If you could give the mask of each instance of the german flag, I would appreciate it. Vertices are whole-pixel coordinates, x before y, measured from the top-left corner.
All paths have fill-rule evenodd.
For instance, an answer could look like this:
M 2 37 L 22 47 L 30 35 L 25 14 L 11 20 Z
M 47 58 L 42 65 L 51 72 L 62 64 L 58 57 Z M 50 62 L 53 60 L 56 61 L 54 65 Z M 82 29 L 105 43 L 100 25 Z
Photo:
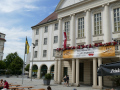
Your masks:
M 25 54 L 28 54 L 29 52 L 29 44 L 26 36 L 25 48 Z

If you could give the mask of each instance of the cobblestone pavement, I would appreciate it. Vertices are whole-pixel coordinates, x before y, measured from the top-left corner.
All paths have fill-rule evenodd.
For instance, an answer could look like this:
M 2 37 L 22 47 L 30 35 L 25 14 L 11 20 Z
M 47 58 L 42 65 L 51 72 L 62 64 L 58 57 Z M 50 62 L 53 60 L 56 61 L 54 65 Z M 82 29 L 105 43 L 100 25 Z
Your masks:
M 15 76 L 11 76 L 8 78 L 7 78 L 4 76 L 0 76 L 0 79 L 7 80 L 9 84 L 10 83 L 17 85 L 16 84 L 23 86 L 31 86 L 35 88 L 33 89 L 36 89 L 43 88 L 47 90 L 47 86 L 43 85 L 43 80 L 41 79 L 32 79 L 32 82 L 30 78 L 27 78 L 27 76 L 24 76 L 23 83 L 22 85 L 22 78 L 20 75 L 19 77 Z M 67 87 L 62 85 L 54 84 L 54 82 L 55 81 L 51 80 L 51 84 L 50 85 L 52 89 L 53 90 L 71 90 L 75 89 L 80 90 L 100 90 L 98 89 L 92 89 L 92 87 L 90 86 L 85 86 L 75 87 L 71 86 Z

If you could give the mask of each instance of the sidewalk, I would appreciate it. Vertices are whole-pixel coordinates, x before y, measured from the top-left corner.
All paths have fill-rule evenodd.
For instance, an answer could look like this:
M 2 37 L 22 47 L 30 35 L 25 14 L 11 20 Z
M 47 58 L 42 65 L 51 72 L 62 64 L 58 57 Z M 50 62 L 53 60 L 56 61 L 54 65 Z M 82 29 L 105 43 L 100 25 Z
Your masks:
M 32 82 L 30 78 L 27 78 L 27 76 L 24 76 L 23 83 L 22 85 L 22 79 L 20 75 L 17 79 L 17 76 L 11 76 L 8 78 L 7 78 L 4 76 L 0 76 L 0 79 L 6 80 L 9 82 L 7 83 L 18 84 L 24 86 L 31 86 L 35 88 L 33 89 L 36 89 L 43 88 L 47 90 L 47 86 L 43 85 L 43 79 L 32 79 Z M 87 86 L 73 87 L 75 86 L 66 87 L 62 85 L 54 84 L 54 82 L 55 81 L 51 80 L 51 85 L 50 85 L 52 89 L 53 90 L 71 90 L 75 89 L 80 90 L 100 90 L 98 89 L 92 89 L 92 87 L 91 86 Z

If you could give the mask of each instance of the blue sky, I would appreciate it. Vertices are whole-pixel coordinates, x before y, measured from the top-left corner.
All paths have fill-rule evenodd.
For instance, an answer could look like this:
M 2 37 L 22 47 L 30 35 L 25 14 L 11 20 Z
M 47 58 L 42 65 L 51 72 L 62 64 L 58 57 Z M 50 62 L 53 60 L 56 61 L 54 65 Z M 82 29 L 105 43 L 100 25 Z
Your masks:
M 24 54 L 25 39 L 27 35 L 28 41 L 31 47 L 32 35 L 32 31 L 31 27 L 35 25 L 52 13 L 55 9 L 60 0 L 0 0 L 0 32 L 6 34 L 5 40 L 6 39 L 4 50 L 4 59 L 9 53 L 18 52 L 19 56 L 23 58 Z

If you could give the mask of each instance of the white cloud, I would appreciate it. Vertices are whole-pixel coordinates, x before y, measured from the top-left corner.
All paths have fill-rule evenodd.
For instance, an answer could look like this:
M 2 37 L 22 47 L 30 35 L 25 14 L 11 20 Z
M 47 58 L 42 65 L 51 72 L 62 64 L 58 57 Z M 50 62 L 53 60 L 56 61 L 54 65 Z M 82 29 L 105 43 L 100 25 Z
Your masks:
M 23 58 L 24 54 L 25 42 L 26 35 L 29 39 L 30 38 L 32 37 L 32 30 L 25 30 L 21 28 L 13 28 L 9 29 L 2 27 L 0 27 L 0 31 L 5 34 L 6 34 L 5 38 L 6 40 L 4 50 L 4 59 L 6 56 L 7 55 L 10 53 L 18 52 L 19 56 Z
M 35 9 L 39 7 L 36 7 L 33 3 L 39 0 L 0 0 L 0 12 L 9 13 L 10 12 L 17 11 L 21 9 Z

